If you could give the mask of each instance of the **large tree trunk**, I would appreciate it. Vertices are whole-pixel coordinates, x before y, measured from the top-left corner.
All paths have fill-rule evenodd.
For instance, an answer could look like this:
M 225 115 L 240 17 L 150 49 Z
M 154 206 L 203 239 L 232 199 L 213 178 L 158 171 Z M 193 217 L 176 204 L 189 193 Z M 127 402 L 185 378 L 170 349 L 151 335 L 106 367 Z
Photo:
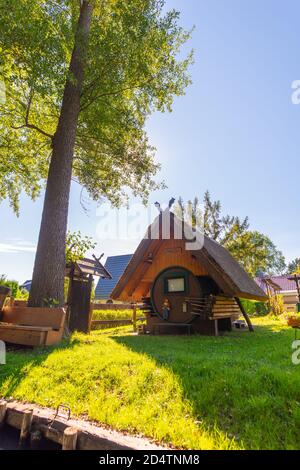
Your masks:
M 64 92 L 58 126 L 53 141 L 53 149 L 48 176 L 41 224 L 29 300 L 29 306 L 43 306 L 43 299 L 56 299 L 61 307 L 64 304 L 65 244 L 66 236 L 73 157 L 78 119 L 80 108 L 80 98 L 83 82 L 85 61 L 92 14 L 92 6 L 89 0 L 82 0 L 74 46 Z

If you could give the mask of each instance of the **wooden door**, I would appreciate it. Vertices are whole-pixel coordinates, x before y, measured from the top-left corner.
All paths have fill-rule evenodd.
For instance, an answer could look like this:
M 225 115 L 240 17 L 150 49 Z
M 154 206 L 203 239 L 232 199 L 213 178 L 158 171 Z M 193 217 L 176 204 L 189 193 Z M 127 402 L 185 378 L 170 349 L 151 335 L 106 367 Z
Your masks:
M 194 297 L 198 298 L 203 296 L 201 285 L 198 278 L 191 272 L 185 268 L 177 267 L 170 267 L 158 274 L 153 284 L 151 292 L 151 300 L 155 312 L 159 314 L 161 318 L 172 323 L 183 323 L 191 321 L 193 317 L 190 311 L 189 303 L 184 300 L 188 297 Z M 169 315 L 165 314 L 167 310 L 169 310 Z

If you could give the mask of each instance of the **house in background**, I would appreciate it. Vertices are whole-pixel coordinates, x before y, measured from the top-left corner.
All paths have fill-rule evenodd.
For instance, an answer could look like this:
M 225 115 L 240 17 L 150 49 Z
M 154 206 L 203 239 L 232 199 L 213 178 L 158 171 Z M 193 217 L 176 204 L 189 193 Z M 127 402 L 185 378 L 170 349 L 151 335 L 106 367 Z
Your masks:
M 281 275 L 279 276 L 266 276 L 256 277 L 255 280 L 256 282 L 268 295 L 276 292 L 277 294 L 282 295 L 285 307 L 288 312 L 292 312 L 296 311 L 296 306 L 299 301 L 298 296 L 297 287 L 295 281 L 290 279 L 292 277 L 289 275 Z
M 30 290 L 30 289 L 32 281 L 30 280 L 26 280 L 23 284 L 18 287 L 21 289 L 23 289 L 27 291 L 28 293 Z
M 117 283 L 124 272 L 127 266 L 133 255 L 131 254 L 122 255 L 112 256 L 108 257 L 106 261 L 104 266 L 111 275 L 113 279 L 99 279 L 98 283 L 95 290 L 95 300 L 107 300 L 111 298 L 111 293 Z

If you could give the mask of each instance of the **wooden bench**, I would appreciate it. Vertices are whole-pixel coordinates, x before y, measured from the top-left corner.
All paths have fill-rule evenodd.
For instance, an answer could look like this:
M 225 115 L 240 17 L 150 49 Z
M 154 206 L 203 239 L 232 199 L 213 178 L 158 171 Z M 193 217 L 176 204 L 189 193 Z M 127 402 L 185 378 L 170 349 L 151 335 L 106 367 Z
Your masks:
M 10 343 L 24 345 L 32 346 L 51 345 L 60 342 L 63 336 L 66 317 L 65 309 L 61 308 L 41 308 L 19 307 L 3 307 L 0 325 L 0 340 Z

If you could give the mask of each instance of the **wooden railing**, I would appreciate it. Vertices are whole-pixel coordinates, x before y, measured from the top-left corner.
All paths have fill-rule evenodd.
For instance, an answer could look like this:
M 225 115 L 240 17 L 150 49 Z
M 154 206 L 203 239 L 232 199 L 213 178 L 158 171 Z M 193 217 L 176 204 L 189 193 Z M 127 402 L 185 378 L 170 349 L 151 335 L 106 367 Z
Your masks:
M 143 314 L 145 313 L 143 310 L 143 304 L 133 303 L 111 304 L 91 303 L 91 329 L 102 328 L 111 328 L 109 327 L 128 325 L 133 324 L 133 330 L 137 332 L 137 321 L 143 321 L 147 319 L 143 316 L 145 315 L 137 317 L 137 311 L 142 310 Z M 132 310 L 132 318 L 109 319 L 99 320 L 92 319 L 92 314 L 93 310 L 105 310 L 103 311 L 112 310 Z
M 220 295 L 208 295 L 210 296 L 195 298 L 191 297 L 187 297 L 185 300 L 190 306 L 189 310 L 191 314 L 196 315 L 204 319 L 210 319 L 227 318 L 233 316 L 238 316 L 242 313 L 239 306 L 234 298 L 227 297 Z
M 91 309 L 94 310 L 128 310 L 133 308 L 133 304 L 131 303 L 117 303 L 119 304 L 111 303 L 99 303 L 93 302 L 95 303 L 91 303 Z
M 204 319 L 208 318 L 211 313 L 212 305 L 213 301 L 212 296 L 208 296 L 204 297 L 189 297 L 185 298 L 186 303 L 190 306 L 189 310 L 192 315 L 200 316 L 199 317 L 203 319 Z

